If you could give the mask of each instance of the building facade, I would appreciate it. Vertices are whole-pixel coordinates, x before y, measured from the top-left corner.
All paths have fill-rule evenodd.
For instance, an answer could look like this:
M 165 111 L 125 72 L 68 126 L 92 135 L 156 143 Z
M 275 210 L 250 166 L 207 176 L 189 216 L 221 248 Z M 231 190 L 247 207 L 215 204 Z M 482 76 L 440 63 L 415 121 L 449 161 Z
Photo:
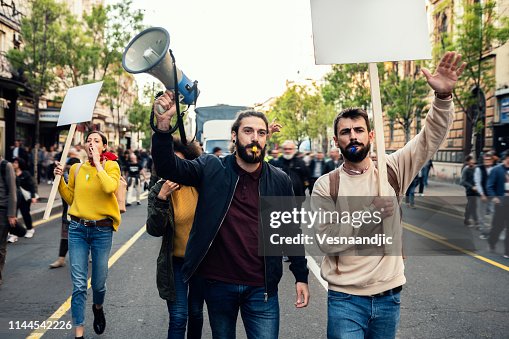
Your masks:
M 475 144 L 478 154 L 489 151 L 494 151 L 499 154 L 509 148 L 509 42 L 484 53 L 482 62 L 491 63 L 494 67 L 496 88 L 490 88 L 484 93 L 485 101 L 484 109 L 480 120 L 483 126 L 479 131 L 477 138 L 472 138 L 472 125 L 468 120 L 467 115 L 456 104 L 456 112 L 452 128 L 447 138 L 433 159 L 436 178 L 459 183 L 464 157 L 472 152 L 471 144 Z M 439 44 L 443 32 L 454 36 L 454 20 L 460 20 L 463 12 L 461 0 L 432 0 L 427 2 L 427 9 L 430 26 L 429 30 L 432 34 L 433 44 Z M 385 133 L 386 149 L 390 152 L 401 148 L 405 143 L 405 134 L 402 128 L 386 118 Z M 509 12 L 509 0 L 497 0 L 497 13 L 507 16 Z M 421 119 L 414 119 L 411 128 L 411 136 L 415 136 L 425 122 L 425 116 Z M 414 62 L 405 62 L 404 68 L 412 72 L 415 67 Z M 437 13 L 436 9 L 441 5 L 443 9 Z M 431 102 L 431 92 L 429 100 Z
M 27 1 L 19 0 L 5 0 L 0 2 L 0 155 L 5 157 L 8 152 L 9 147 L 14 144 L 15 139 L 20 139 L 27 144 L 33 142 L 32 138 L 35 128 L 35 117 L 30 90 L 24 85 L 23 80 L 18 71 L 13 68 L 6 57 L 7 51 L 13 48 L 19 48 L 21 44 L 20 24 L 23 16 L 28 14 L 28 6 Z

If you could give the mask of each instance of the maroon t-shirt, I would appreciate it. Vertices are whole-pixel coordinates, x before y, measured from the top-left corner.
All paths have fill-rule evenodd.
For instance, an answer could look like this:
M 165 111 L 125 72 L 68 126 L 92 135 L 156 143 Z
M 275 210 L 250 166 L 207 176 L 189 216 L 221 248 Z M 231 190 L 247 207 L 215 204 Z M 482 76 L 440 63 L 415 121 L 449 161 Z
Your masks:
M 236 166 L 239 174 L 239 178 L 232 202 L 218 233 L 215 238 L 210 249 L 199 267 L 198 274 L 206 278 L 236 284 L 264 287 L 264 264 L 263 257 L 258 256 L 259 180 L 262 168 L 261 163 L 256 171 L 249 173 Z

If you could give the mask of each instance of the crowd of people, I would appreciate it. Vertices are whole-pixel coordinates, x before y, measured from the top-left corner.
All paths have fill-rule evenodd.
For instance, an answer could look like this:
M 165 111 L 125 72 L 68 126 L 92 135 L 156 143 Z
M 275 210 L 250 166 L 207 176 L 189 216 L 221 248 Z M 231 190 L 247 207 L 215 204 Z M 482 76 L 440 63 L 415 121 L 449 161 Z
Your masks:
M 76 145 L 69 156 L 80 160 L 64 164 L 54 161 L 53 176 L 62 175 L 58 190 L 68 206 L 62 225 L 59 258 L 51 267 L 63 267 L 68 249 L 72 284 L 71 310 L 76 339 L 84 336 L 89 254 L 92 258 L 93 330 L 101 335 L 107 326 L 104 310 L 108 257 L 111 249 L 112 235 L 121 226 L 121 217 L 115 194 L 121 175 L 128 180 L 130 194 L 127 203 L 140 203 L 140 191 L 150 176 L 147 227 L 149 235 L 162 238 L 155 278 L 160 297 L 165 300 L 169 315 L 168 338 L 191 338 L 202 338 L 204 302 L 206 306 L 213 338 L 235 338 L 239 312 L 248 338 L 278 338 L 280 321 L 278 286 L 283 273 L 283 251 L 275 255 L 265 255 L 266 241 L 261 224 L 260 197 L 280 197 L 281 209 L 290 210 L 299 205 L 307 193 L 316 198 L 314 210 L 335 211 L 339 208 L 338 196 L 360 196 L 370 200 L 362 207 L 370 211 L 378 211 L 384 221 L 379 227 L 390 226 L 401 239 L 401 214 L 393 201 L 412 188 L 426 184 L 425 167 L 431 168 L 431 159 L 450 129 L 454 113 L 452 91 L 465 66 L 455 52 L 447 52 L 433 74 L 423 69 L 428 84 L 436 92 L 423 130 L 403 148 L 386 157 L 391 197 L 379 197 L 377 159 L 370 151 L 374 136 L 366 111 L 359 108 L 345 109 L 337 114 L 333 126 L 335 147 L 330 152 L 328 161 L 321 151 L 313 155 L 298 152 L 296 143 L 284 141 L 279 149 L 274 149 L 265 157 L 268 140 L 282 126 L 270 124 L 264 114 L 253 110 L 239 112 L 231 130 L 234 153 L 223 157 L 219 148 L 209 155 L 201 155 L 201 149 L 194 143 L 184 144 L 167 132 L 178 104 L 172 91 L 166 91 L 157 98 L 153 107 L 161 106 L 164 112 L 156 115 L 157 132 L 152 136 L 152 157 L 146 152 L 117 151 L 120 157 L 107 151 L 107 138 L 98 131 L 88 133 L 84 149 Z M 367 256 L 339 255 L 341 248 L 324 243 L 320 247 L 324 254 L 321 275 L 328 284 L 327 307 L 327 338 L 395 338 L 400 320 L 400 295 L 406 282 L 402 249 L 390 255 L 386 251 Z M 29 186 L 20 159 L 23 153 L 18 146 L 10 163 L 1 162 L 4 181 L 0 183 L 1 226 L 3 231 L 15 222 L 16 196 L 11 192 L 17 186 L 28 191 L 30 200 L 37 195 Z M 295 282 L 295 308 L 301 310 L 308 306 L 310 299 L 307 261 L 302 246 L 296 246 L 302 251 L 286 256 Z M 478 180 L 488 183 L 482 188 L 485 195 L 503 197 L 509 194 L 509 152 L 493 170 L 479 169 Z M 342 228 L 333 223 L 314 230 L 317 234 L 357 232 L 353 227 Z M 499 221 L 506 227 L 508 218 L 503 219 L 504 198 L 492 198 Z M 470 191 L 480 192 L 475 183 L 476 173 L 469 164 L 464 171 L 465 183 L 473 177 L 474 184 L 467 187 Z M 285 231 L 292 236 L 300 233 L 299 224 L 289 224 Z M 5 259 L 5 247 L 0 247 L 0 275 Z M 497 225 L 491 232 L 497 233 L 501 227 Z
M 509 211 L 507 208 L 508 204 L 506 200 L 509 193 L 509 149 L 499 158 L 494 151 L 487 152 L 481 155 L 478 165 L 473 156 L 470 155 L 465 158 L 465 162 L 462 172 L 460 184 L 464 187 L 467 199 L 467 203 L 465 207 L 464 224 L 469 227 L 475 228 L 480 231 L 480 238 L 488 241 L 488 247 L 489 251 L 494 253 L 498 239 L 503 237 L 505 249 L 503 257 L 509 260 Z M 501 237 L 501 233 L 505 231 L 505 235 Z

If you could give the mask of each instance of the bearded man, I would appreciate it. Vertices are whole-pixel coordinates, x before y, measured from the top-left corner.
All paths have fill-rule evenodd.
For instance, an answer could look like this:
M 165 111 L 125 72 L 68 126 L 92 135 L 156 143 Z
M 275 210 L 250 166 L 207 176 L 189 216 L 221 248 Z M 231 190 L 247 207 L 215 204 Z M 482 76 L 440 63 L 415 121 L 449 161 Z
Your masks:
M 446 138 L 454 119 L 454 109 L 452 94 L 458 79 L 467 64 L 461 62 L 461 55 L 448 51 L 441 60 L 434 74 L 424 68 L 422 71 L 429 85 L 436 93 L 427 116 L 424 128 L 402 148 L 386 157 L 389 183 L 389 197 L 378 197 L 378 169 L 369 155 L 370 146 L 374 139 L 367 113 L 363 109 L 355 108 L 345 109 L 337 115 L 334 121 L 334 141 L 344 157 L 344 162 L 339 168 L 320 178 L 314 185 L 312 205 L 315 210 L 337 210 L 346 197 L 362 197 L 357 200 L 367 200 L 364 211 L 370 214 L 379 213 L 384 220 L 383 229 L 389 229 L 398 235 L 396 251 L 386 254 L 386 247 L 381 254 L 358 255 L 352 248 L 326 244 L 318 245 L 326 255 L 321 266 L 321 275 L 328 283 L 328 320 L 327 335 L 328 339 L 343 338 L 359 338 L 386 339 L 395 338 L 400 318 L 401 291 L 406 281 L 401 245 L 401 218 L 400 211 L 394 203 L 395 197 L 403 194 L 424 165 L 432 158 Z M 337 223 L 326 223 L 316 226 L 317 234 L 338 235 L 359 235 L 365 227 L 355 228 Z
M 183 160 L 174 155 L 172 136 L 157 131 L 152 138 L 152 152 L 155 168 L 158 176 L 183 185 L 198 187 L 199 197 L 194 222 L 186 249 L 182 272 L 186 282 L 196 273 L 205 279 L 204 290 L 213 338 L 235 338 L 237 317 L 240 310 L 248 338 L 277 338 L 279 333 L 279 308 L 277 287 L 282 275 L 282 257 L 259 255 L 259 240 L 263 235 L 258 234 L 260 217 L 259 196 L 293 196 L 292 183 L 286 174 L 264 161 L 269 128 L 268 120 L 263 113 L 249 110 L 240 112 L 232 126 L 231 135 L 236 152 L 223 158 L 205 154 L 194 160 Z M 296 279 L 296 308 L 307 307 L 309 297 L 307 261 L 304 256 L 292 256 L 290 268 Z M 161 105 L 166 111 L 162 114 L 156 114 L 158 130 L 169 131 L 171 118 L 176 112 L 174 92 L 168 91 L 157 99 L 154 105 Z

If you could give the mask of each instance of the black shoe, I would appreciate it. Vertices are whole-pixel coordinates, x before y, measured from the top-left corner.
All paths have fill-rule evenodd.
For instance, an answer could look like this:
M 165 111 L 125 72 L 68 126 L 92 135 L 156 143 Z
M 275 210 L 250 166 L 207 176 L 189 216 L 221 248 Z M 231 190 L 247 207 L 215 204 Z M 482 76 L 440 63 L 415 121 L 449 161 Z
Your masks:
M 126 203 L 126 207 L 128 207 L 132 205 L 131 203 Z
M 96 334 L 101 335 L 104 331 L 106 326 L 106 322 L 102 306 L 100 309 L 96 309 L 95 304 L 92 305 L 92 306 L 94 317 L 93 327 Z
M 138 200 L 137 205 L 141 205 L 141 201 L 140 203 Z

